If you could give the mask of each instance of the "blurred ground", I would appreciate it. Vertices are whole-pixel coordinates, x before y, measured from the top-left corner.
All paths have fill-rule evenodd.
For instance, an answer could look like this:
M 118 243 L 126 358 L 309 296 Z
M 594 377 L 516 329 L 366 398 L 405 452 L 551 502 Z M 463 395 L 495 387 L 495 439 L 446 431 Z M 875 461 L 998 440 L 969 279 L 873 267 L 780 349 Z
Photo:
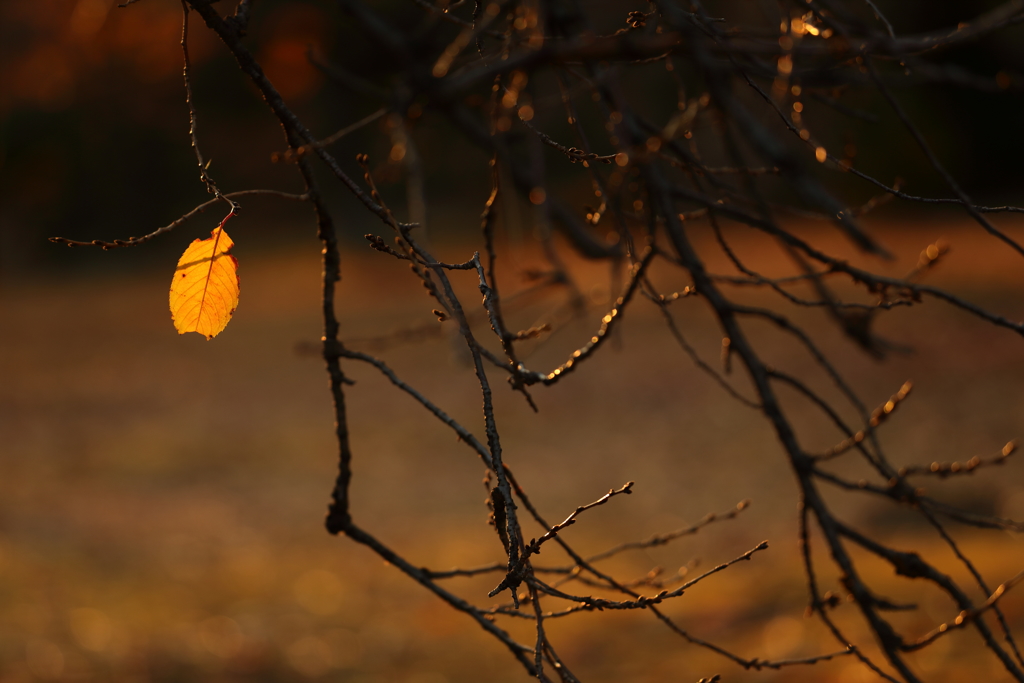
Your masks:
M 363 548 L 328 535 L 321 525 L 336 467 L 330 403 L 321 361 L 295 349 L 319 338 L 317 251 L 250 254 L 237 236 L 242 283 L 241 307 L 226 331 L 214 341 L 174 334 L 166 308 L 168 272 L 36 278 L 6 284 L 0 295 L 0 680 L 460 682 L 526 680 L 502 646 Z M 816 621 L 803 618 L 806 596 L 797 550 L 795 489 L 779 448 L 760 417 L 731 399 L 682 355 L 649 302 L 638 300 L 615 341 L 563 382 L 536 392 L 537 416 L 492 373 L 506 458 L 545 515 L 555 519 L 631 479 L 636 492 L 586 514 L 566 535 L 583 553 L 680 527 L 750 497 L 754 504 L 744 515 L 663 548 L 622 556 L 607 565 L 626 579 L 663 565 L 669 574 L 697 559 L 704 570 L 769 539 L 770 549 L 689 591 L 666 610 L 694 634 L 749 657 L 795 657 L 839 650 Z M 915 352 L 875 363 L 827 326 L 818 312 L 792 311 L 837 359 L 870 406 L 881 404 L 910 377 L 916 388 L 882 433 L 890 458 L 900 465 L 995 455 L 1007 440 L 1024 435 L 1024 356 L 1020 339 L 934 301 L 883 315 L 877 331 Z M 368 366 L 346 365 L 356 385 L 347 389 L 355 460 L 354 519 L 417 565 L 443 569 L 499 561 L 501 546 L 485 523 L 483 465 L 455 436 Z M 778 673 L 745 671 L 674 636 L 647 614 L 599 613 L 548 624 L 563 657 L 587 681 L 690 681 L 719 672 L 725 681 L 870 681 L 846 659 Z M 974 225 L 876 225 L 876 232 L 900 259 L 873 266 L 899 275 L 912 268 L 922 247 L 944 236 L 954 248 L 930 279 L 1015 320 L 1024 316 L 1020 261 Z M 375 349 L 369 338 L 432 323 L 431 303 L 401 263 L 367 249 L 347 254 L 339 306 L 345 338 L 356 348 Z M 420 334 L 421 340 L 376 349 L 400 374 L 477 434 L 482 432 L 479 394 L 456 344 L 444 334 Z M 971 584 L 932 531 L 884 502 L 825 491 L 846 518 L 904 548 L 916 548 L 966 585 Z M 1013 460 L 1002 468 L 947 482 L 924 481 L 930 492 L 973 509 L 1024 518 L 1024 469 Z M 609 304 L 606 268 L 571 262 L 592 307 L 527 352 L 530 367 L 547 370 L 588 337 Z M 984 658 L 973 633 L 960 631 L 913 660 L 927 680 L 1005 680 Z M 920 600 L 921 611 L 892 618 L 919 634 L 956 615 L 953 605 L 858 554 L 864 573 L 898 600 Z M 993 587 L 1024 566 L 1021 537 L 951 526 Z M 683 333 L 716 365 L 720 338 L 700 299 L 673 305 Z M 772 331 L 750 324 L 766 358 L 829 391 L 803 353 Z M 839 440 L 807 405 L 794 400 L 789 406 L 804 442 L 818 450 Z M 516 328 L 556 319 L 565 294 L 557 292 L 510 314 Z M 524 287 L 518 272 L 542 261 L 527 247 L 500 264 L 505 295 Z M 787 265 L 766 260 L 769 245 L 734 229 L 738 251 L 771 274 Z M 456 592 L 483 605 L 493 580 L 451 580 Z M 1012 593 L 1002 604 L 1017 629 L 1024 627 L 1024 597 Z M 822 589 L 840 589 L 823 553 L 817 553 Z M 440 257 L 463 260 L 479 245 L 440 245 Z M 837 609 L 837 618 L 851 634 L 864 635 L 850 606 Z M 687 283 L 656 268 L 651 277 L 667 292 Z M 457 274 L 468 307 L 478 301 L 471 275 Z M 711 242 L 695 227 L 703 254 L 724 273 Z M 844 253 L 847 247 L 824 229 L 814 239 Z M 530 632 L 514 622 L 506 626 L 529 643 Z M 562 564 L 553 547 L 542 559 Z M 857 477 L 853 463 L 837 468 Z

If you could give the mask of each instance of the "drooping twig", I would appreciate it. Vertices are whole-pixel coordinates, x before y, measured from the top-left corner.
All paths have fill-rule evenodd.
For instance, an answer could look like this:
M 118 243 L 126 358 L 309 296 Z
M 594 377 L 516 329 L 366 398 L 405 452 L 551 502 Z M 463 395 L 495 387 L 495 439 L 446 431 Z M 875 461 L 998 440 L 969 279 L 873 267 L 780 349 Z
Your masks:
M 90 246 L 99 247 L 104 250 L 124 247 L 137 246 L 168 232 L 221 201 L 221 198 L 215 198 L 196 207 L 171 223 L 141 237 L 133 237 L 123 240 L 104 241 L 100 240 L 79 241 L 61 237 L 51 237 L 48 241 L 73 247 Z M 222 196 L 231 200 L 250 195 L 261 195 L 272 196 L 297 201 L 310 201 L 309 193 L 299 194 L 286 193 L 274 190 L 266 190 L 258 189 L 228 193 Z

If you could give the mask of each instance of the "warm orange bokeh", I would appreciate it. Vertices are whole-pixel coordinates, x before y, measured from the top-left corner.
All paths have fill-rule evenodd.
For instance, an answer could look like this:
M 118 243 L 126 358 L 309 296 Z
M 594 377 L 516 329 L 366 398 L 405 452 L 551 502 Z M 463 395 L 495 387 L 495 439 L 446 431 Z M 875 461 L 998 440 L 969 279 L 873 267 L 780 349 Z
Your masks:
M 307 98 L 317 91 L 322 81 L 321 73 L 310 63 L 307 55 L 312 51 L 316 54 L 326 54 L 327 38 L 325 29 L 329 24 L 324 12 L 318 7 L 304 3 L 294 3 L 277 9 L 267 18 L 266 26 L 270 27 L 270 38 L 262 42 L 258 59 L 268 77 L 286 101 L 293 103 Z
M 172 2 L 141 2 L 123 10 L 112 0 L 8 0 L 3 12 L 4 19 L 26 43 L 0 52 L 0 117 L 21 105 L 51 112 L 69 107 L 91 87 L 90 80 L 113 65 L 130 68 L 133 81 L 152 82 L 180 76 L 182 65 L 180 42 L 182 15 L 180 4 Z M 322 52 L 327 48 L 326 22 L 323 10 L 311 4 L 295 3 L 276 9 L 267 22 L 272 35 L 262 43 L 260 59 L 269 78 L 287 100 L 306 98 L 316 91 L 323 79 L 307 59 L 309 49 Z M 211 56 L 211 37 L 203 30 L 190 31 L 189 51 L 193 65 L 199 65 Z M 201 27 L 201 20 L 193 15 L 189 21 Z
M 157 2 L 136 3 L 129 11 L 121 10 L 110 0 L 10 0 L 4 10 L 4 19 L 25 44 L 0 51 L 0 80 L 5 84 L 0 90 L 0 116 L 7 115 L 14 107 L 26 106 L 46 111 L 61 110 L 71 105 L 91 88 L 91 79 L 114 64 L 131 68 L 131 77 L 149 82 L 180 74 L 182 59 L 179 45 L 182 16 L 180 4 Z M 201 61 L 211 52 L 202 43 L 207 41 L 197 40 L 195 46 L 190 45 L 193 61 Z

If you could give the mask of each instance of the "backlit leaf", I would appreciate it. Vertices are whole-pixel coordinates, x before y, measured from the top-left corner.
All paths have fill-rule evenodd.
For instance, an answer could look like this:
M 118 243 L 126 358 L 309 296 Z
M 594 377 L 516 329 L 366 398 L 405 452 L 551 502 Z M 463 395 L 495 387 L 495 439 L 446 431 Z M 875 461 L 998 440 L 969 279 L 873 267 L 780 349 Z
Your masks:
M 198 332 L 210 340 L 225 328 L 237 306 L 239 297 L 239 280 L 237 272 L 237 261 L 229 252 L 234 243 L 222 227 L 233 214 L 229 214 L 220 225 L 212 231 L 210 238 L 193 241 L 180 258 L 171 284 L 169 302 L 174 324 L 179 333 Z

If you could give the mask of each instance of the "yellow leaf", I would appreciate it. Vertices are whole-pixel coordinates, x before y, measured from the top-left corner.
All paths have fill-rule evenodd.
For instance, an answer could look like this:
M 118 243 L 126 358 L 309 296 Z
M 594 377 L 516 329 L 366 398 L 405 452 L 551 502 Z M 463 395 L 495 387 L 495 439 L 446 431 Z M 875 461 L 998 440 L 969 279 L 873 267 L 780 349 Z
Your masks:
M 239 297 L 239 282 L 236 259 L 228 253 L 234 244 L 222 227 L 233 214 L 232 211 L 212 233 L 210 238 L 193 241 L 180 258 L 171 284 L 169 300 L 173 322 L 179 333 L 198 332 L 210 340 L 225 328 L 237 306 Z

